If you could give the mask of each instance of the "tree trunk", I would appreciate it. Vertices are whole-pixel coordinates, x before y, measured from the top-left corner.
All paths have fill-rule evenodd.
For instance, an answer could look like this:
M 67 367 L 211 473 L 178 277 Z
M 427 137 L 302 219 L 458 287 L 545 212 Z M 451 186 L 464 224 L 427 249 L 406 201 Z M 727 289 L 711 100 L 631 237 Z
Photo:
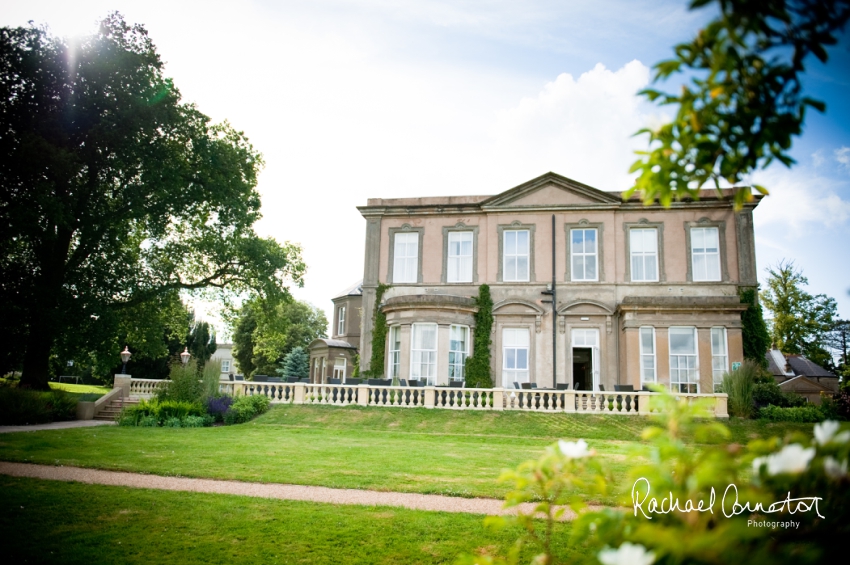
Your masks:
M 49 390 L 49 360 L 52 347 L 60 329 L 59 302 L 63 288 L 66 262 L 72 234 L 71 230 L 59 229 L 51 245 L 46 245 L 40 257 L 41 275 L 35 279 L 32 303 L 28 305 L 30 310 L 29 323 L 29 332 L 20 386 L 37 390 Z

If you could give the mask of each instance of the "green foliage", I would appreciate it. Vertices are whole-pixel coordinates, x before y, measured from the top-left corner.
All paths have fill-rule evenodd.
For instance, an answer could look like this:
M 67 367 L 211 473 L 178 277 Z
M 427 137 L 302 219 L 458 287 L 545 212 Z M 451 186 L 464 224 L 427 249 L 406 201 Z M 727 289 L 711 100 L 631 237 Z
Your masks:
M 728 395 L 728 410 L 730 415 L 745 418 L 751 417 L 754 409 L 754 393 L 756 381 L 760 371 L 760 364 L 746 359 L 739 368 L 724 375 L 720 391 Z
M 781 261 L 777 266 L 767 269 L 770 275 L 767 282 L 767 289 L 761 293 L 761 299 L 765 306 L 772 314 L 771 329 L 772 338 L 777 348 L 786 354 L 803 354 L 816 362 L 823 362 L 825 335 L 833 327 L 837 309 L 836 300 L 822 294 L 812 296 L 801 288 L 809 282 L 792 262 Z
M 270 405 L 270 401 L 265 395 L 254 395 L 252 396 L 241 396 L 236 399 L 224 415 L 224 424 L 229 425 L 238 424 L 247 422 L 253 418 L 268 411 Z
M 168 427 L 188 427 L 183 424 L 188 417 L 199 418 L 207 425 L 212 425 L 212 419 L 208 418 L 202 404 L 176 400 L 163 400 L 153 399 L 149 401 L 141 400 L 138 405 L 125 407 L 119 416 L 118 421 L 119 425 L 126 426 L 155 427 L 159 426 Z
M 208 322 L 199 322 L 195 321 L 192 326 L 187 337 L 186 345 L 189 352 L 193 357 L 197 365 L 198 370 L 202 371 L 205 365 L 217 348 L 215 331 Z
M 220 396 L 219 390 L 221 375 L 221 360 L 216 360 L 205 364 L 203 368 L 201 377 L 202 387 L 202 396 L 199 400 L 203 403 L 206 403 L 207 399 Z
M 493 385 L 491 373 L 491 335 L 493 320 L 493 303 L 488 285 L 484 284 L 479 287 L 479 293 L 475 300 L 478 310 L 475 315 L 475 323 L 473 353 L 465 362 L 465 377 L 466 385 L 471 388 L 491 388 Z
M 383 283 L 379 283 L 376 289 L 376 294 L 372 318 L 373 322 L 372 339 L 372 350 L 368 369 L 362 372 L 362 376 L 368 378 L 379 378 L 384 376 L 385 372 L 386 343 L 387 339 L 388 328 L 386 320 L 386 315 L 381 308 L 381 304 L 384 294 L 392 286 Z
M 292 349 L 285 357 L 283 363 L 283 367 L 276 371 L 284 377 L 304 378 L 309 377 L 309 354 L 301 347 L 299 346 Z
M 654 81 L 664 80 L 679 73 L 691 80 L 683 85 L 679 94 L 667 94 L 651 88 L 641 92 L 647 99 L 678 108 L 672 121 L 654 130 L 645 129 L 638 132 L 649 136 L 649 147 L 630 169 L 639 172 L 636 184 L 626 195 L 639 191 L 646 204 L 658 200 L 667 207 L 674 200 L 698 197 L 700 188 L 707 184 L 719 188 L 723 182 L 736 187 L 735 204 L 739 207 L 752 199 L 752 189 L 767 195 L 766 188 L 746 184 L 750 173 L 768 167 L 775 159 L 789 167 L 794 162 L 790 155 L 793 136 L 800 135 L 807 107 L 825 111 L 824 104 L 804 96 L 801 89 L 806 60 L 811 53 L 821 62 L 827 61 L 826 46 L 834 45 L 850 14 L 850 5 L 844 0 L 717 0 L 720 14 L 699 32 L 691 42 L 676 45 L 675 58 L 655 64 Z M 692 0 L 691 9 L 711 4 L 712 0 Z
M 785 422 L 814 423 L 824 421 L 825 415 L 819 407 L 810 405 L 793 407 L 781 407 L 770 405 L 760 409 L 758 415 L 760 419 L 777 422 Z
M 0 28 L 0 156 L 0 255 L 3 259 L 3 275 L 0 279 L 0 365 L 23 368 L 23 383 L 33 388 L 47 389 L 50 357 L 60 336 L 69 336 L 63 346 L 82 354 L 95 350 L 99 357 L 117 359 L 118 350 L 110 338 L 126 311 L 177 290 L 202 291 L 227 299 L 245 291 L 272 297 L 287 296 L 287 281 L 302 284 L 305 269 L 299 246 L 257 237 L 252 225 L 260 218 L 260 197 L 255 188 L 263 160 L 244 135 L 226 123 L 215 125 L 193 105 L 181 102 L 180 92 L 164 74 L 164 65 L 144 27 L 129 25 L 115 12 L 101 21 L 95 34 L 68 40 L 51 36 L 46 27 Z
M 204 395 L 204 385 L 198 377 L 195 359 L 191 359 L 186 365 L 178 364 L 172 365 L 170 373 L 170 381 L 167 385 L 157 389 L 157 399 L 161 401 L 173 400 L 192 403 L 196 402 L 200 402 Z
M 815 425 L 814 440 L 807 434 L 792 434 L 781 440 L 775 437 L 751 442 L 747 447 L 725 444 L 730 434 L 725 424 L 699 418 L 703 408 L 661 390 L 657 398 L 663 413 L 642 434 L 647 443 L 635 450 L 629 480 L 620 507 L 581 512 L 573 524 L 570 546 L 581 549 L 588 563 L 698 563 L 708 565 L 734 563 L 803 565 L 843 561 L 844 544 L 837 542 L 850 533 L 850 489 L 846 488 L 850 450 L 850 430 L 840 432 L 837 421 Z M 525 463 L 515 472 L 505 476 L 514 480 L 517 488 L 506 497 L 506 507 L 520 500 L 540 501 L 529 511 L 520 509 L 517 518 L 487 519 L 488 523 L 517 521 L 527 530 L 516 546 L 532 543 L 540 553 L 532 561 L 549 565 L 576 561 L 551 550 L 545 531 L 554 521 L 551 510 L 553 500 L 565 505 L 570 499 L 557 496 L 565 484 L 581 484 L 585 497 L 609 483 L 601 468 L 583 461 L 596 455 L 580 442 L 558 442 L 537 461 Z M 767 509 L 774 501 L 778 508 L 789 496 L 820 497 L 817 513 L 811 506 L 808 511 L 792 502 L 785 504 L 785 511 L 760 512 L 743 508 L 733 514 L 732 502 L 753 507 L 757 502 Z M 518 563 L 514 552 L 505 559 L 482 556 L 468 557 L 466 563 Z M 798 522 L 796 527 L 751 527 L 750 521 Z M 708 443 L 696 450 L 684 440 L 690 436 Z M 727 494 L 728 485 L 736 485 L 732 495 Z M 670 511 L 675 501 L 682 511 Z
M 748 305 L 748 309 L 741 313 L 743 350 L 744 358 L 759 364 L 766 369 L 768 365 L 765 355 L 770 345 L 770 336 L 764 319 L 761 305 L 755 288 L 742 288 L 739 294 L 742 302 Z
M 783 392 L 771 375 L 770 381 L 764 382 L 756 382 L 753 389 L 753 400 L 756 406 L 764 406 L 771 405 L 779 407 L 788 407 L 801 406 L 806 404 L 806 399 L 796 394 Z
M 305 348 L 314 340 L 327 334 L 327 321 L 323 311 L 305 302 L 289 300 L 272 303 L 255 298 L 244 303 L 234 324 L 234 357 L 237 361 L 242 372 L 247 376 L 258 374 L 275 374 L 286 355 L 296 347 Z
M 36 391 L 3 385 L 0 389 L 0 425 L 16 425 L 37 424 L 76 419 L 76 408 L 77 400 L 75 395 L 71 395 L 61 390 L 53 390 L 48 392 Z

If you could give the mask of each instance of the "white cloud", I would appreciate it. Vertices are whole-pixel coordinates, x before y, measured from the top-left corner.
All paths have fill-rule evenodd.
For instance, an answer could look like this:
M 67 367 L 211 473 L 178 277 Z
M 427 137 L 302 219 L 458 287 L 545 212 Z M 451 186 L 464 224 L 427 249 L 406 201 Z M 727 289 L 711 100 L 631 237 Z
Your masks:
M 800 166 L 790 170 L 778 166 L 754 175 L 754 182 L 768 188 L 770 195 L 764 198 L 755 211 L 754 220 L 756 228 L 775 224 L 779 224 L 791 229 L 796 236 L 813 227 L 833 227 L 846 224 L 850 218 L 850 202 L 842 194 L 846 195 L 850 187 L 846 181 L 830 178 L 816 174 L 812 168 Z
M 813 167 L 819 167 L 824 164 L 825 158 L 823 155 L 823 150 L 819 149 L 811 155 Z
M 842 147 L 834 151 L 835 159 L 839 164 L 846 168 L 850 169 L 850 147 L 842 146 Z
M 569 74 L 562 74 L 543 88 L 536 97 L 524 98 L 513 108 L 500 112 L 492 131 L 502 160 L 521 163 L 528 178 L 552 170 L 604 190 L 625 190 L 631 183 L 627 170 L 635 158 L 633 151 L 645 143 L 645 139 L 630 137 L 639 129 L 658 119 L 650 113 L 653 108 L 645 105 L 636 95 L 637 91 L 648 84 L 651 70 L 636 59 L 614 72 L 599 64 L 576 80 Z

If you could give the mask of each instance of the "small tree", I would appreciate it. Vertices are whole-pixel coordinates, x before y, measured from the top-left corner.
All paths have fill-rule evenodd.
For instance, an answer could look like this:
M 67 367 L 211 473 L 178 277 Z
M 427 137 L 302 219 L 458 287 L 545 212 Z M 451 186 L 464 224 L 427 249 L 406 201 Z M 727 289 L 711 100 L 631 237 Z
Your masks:
M 292 349 L 285 357 L 283 363 L 283 367 L 276 371 L 284 377 L 306 378 L 309 377 L 309 354 L 301 347 L 299 346 Z
M 493 386 L 490 363 L 491 359 L 491 332 L 493 321 L 493 303 L 488 285 L 484 284 L 479 287 L 479 294 L 476 300 L 478 311 L 475 316 L 475 326 L 474 349 L 472 356 L 467 358 L 465 366 L 465 381 L 468 386 L 474 388 L 489 388 Z
M 390 285 L 379 283 L 376 290 L 375 306 L 373 312 L 372 353 L 370 360 L 369 370 L 363 371 L 363 376 L 379 377 L 384 375 L 385 367 L 386 338 L 388 330 L 386 319 L 386 315 L 381 311 L 380 306 L 383 296 L 390 287 Z

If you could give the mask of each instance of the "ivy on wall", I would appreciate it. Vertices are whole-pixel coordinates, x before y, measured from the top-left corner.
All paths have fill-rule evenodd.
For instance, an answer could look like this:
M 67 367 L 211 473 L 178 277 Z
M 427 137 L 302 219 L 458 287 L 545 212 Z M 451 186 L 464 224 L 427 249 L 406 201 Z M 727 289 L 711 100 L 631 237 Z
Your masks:
M 488 285 L 484 284 L 479 287 L 479 295 L 475 298 L 478 310 L 475 316 L 475 325 L 474 350 L 472 355 L 467 358 L 465 365 L 465 379 L 467 387 L 476 388 L 491 388 L 493 385 L 491 373 L 491 333 L 493 322 L 493 303 Z
M 741 313 L 743 352 L 745 359 L 749 359 L 767 369 L 767 362 L 765 354 L 770 344 L 770 336 L 763 317 L 762 308 L 758 302 L 756 288 L 742 288 L 739 292 L 741 302 L 747 304 L 749 308 Z
M 384 294 L 392 286 L 384 283 L 379 283 L 376 289 L 375 304 L 373 312 L 372 351 L 368 370 L 362 372 L 362 376 L 375 378 L 383 376 L 385 372 L 385 362 L 386 338 L 388 329 L 386 320 L 386 316 L 381 310 L 380 305 Z

